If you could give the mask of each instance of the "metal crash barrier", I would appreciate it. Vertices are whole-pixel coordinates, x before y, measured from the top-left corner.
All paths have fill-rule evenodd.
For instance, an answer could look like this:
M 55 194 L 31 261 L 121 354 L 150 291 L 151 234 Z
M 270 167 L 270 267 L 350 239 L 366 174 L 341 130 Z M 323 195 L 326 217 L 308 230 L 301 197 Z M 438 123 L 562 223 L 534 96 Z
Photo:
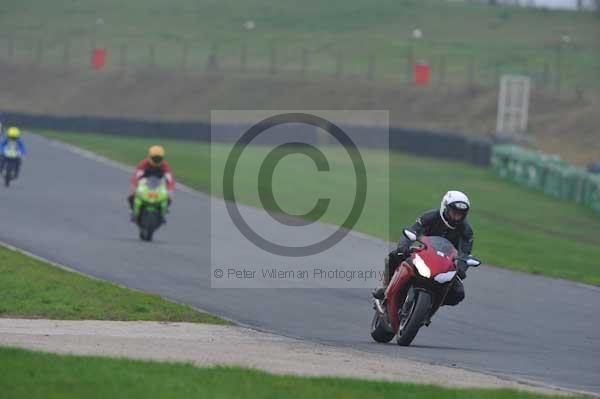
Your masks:
M 491 166 L 495 173 L 502 178 L 519 184 L 535 190 L 541 191 L 547 195 L 557 198 L 571 201 L 588 206 L 600 214 L 600 175 L 593 174 L 581 168 L 568 164 L 557 156 L 544 154 L 540 152 L 529 150 L 513 145 L 496 145 L 492 147 Z

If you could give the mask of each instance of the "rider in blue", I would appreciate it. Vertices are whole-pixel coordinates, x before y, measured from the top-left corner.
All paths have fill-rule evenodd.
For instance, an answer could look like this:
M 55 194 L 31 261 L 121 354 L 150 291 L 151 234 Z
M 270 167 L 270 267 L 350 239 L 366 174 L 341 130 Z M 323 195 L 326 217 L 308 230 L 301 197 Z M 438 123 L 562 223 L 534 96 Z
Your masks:
M 19 155 L 17 159 L 15 174 L 15 178 L 18 177 L 21 164 L 21 158 L 27 154 L 27 152 L 23 141 L 21 138 L 21 133 L 19 128 L 15 127 L 9 127 L 6 132 L 6 135 L 2 139 L 0 143 L 0 171 L 4 169 L 5 157 L 4 155 L 6 150 L 9 145 L 16 144 Z

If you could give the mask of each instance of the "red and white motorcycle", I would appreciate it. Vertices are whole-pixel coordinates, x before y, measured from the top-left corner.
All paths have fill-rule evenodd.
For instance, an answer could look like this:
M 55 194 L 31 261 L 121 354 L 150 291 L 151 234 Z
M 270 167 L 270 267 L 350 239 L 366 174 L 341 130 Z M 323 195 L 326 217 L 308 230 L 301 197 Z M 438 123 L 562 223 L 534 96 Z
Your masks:
M 395 337 L 399 345 L 408 346 L 413 340 L 421 327 L 429 325 L 432 317 L 443 303 L 457 275 L 457 261 L 464 261 L 467 266 L 475 267 L 481 264 L 479 260 L 470 256 L 464 259 L 458 258 L 458 252 L 451 242 L 442 237 L 434 236 L 417 237 L 415 233 L 409 230 L 404 230 L 404 236 L 411 241 L 409 249 L 411 255 L 398 266 L 385 292 L 384 300 L 374 299 L 375 314 L 371 326 L 371 336 L 376 342 L 387 343 Z

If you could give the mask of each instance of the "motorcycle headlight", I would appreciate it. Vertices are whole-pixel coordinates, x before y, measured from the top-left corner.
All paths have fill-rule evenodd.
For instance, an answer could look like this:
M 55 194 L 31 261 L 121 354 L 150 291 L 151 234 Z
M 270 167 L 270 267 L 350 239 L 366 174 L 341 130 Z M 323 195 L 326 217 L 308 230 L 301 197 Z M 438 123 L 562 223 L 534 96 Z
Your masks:
M 434 277 L 434 280 L 439 283 L 446 283 L 452 280 L 456 274 L 456 271 L 450 271 L 448 272 L 439 274 Z
M 417 270 L 420 275 L 424 277 L 428 278 L 432 275 L 430 269 L 422 258 L 417 254 L 416 254 L 413 260 L 413 263 Z

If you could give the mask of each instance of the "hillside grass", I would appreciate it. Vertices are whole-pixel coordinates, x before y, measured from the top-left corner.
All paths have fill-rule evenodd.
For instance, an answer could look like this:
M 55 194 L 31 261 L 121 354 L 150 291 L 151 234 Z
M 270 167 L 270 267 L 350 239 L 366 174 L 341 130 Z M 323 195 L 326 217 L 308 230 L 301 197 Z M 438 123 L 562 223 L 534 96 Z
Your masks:
M 213 45 L 217 45 L 218 60 L 221 67 L 239 70 L 242 43 L 247 43 L 247 69 L 265 72 L 269 69 L 272 48 L 276 49 L 275 59 L 279 69 L 300 70 L 303 50 L 308 51 L 308 71 L 335 75 L 339 56 L 343 65 L 342 74 L 366 76 L 371 55 L 375 56 L 375 76 L 398 81 L 406 79 L 407 62 L 410 52 L 414 61 L 422 60 L 431 64 L 436 77 L 444 63 L 446 79 L 467 83 L 471 71 L 476 81 L 495 82 L 498 73 L 527 73 L 546 83 L 561 75 L 561 84 L 600 88 L 600 44 L 600 20 L 592 13 L 506 7 L 490 7 L 483 4 L 434 0 L 386 0 L 375 3 L 367 0 L 293 1 L 250 0 L 244 1 L 177 0 L 166 2 L 159 0 L 108 0 L 100 2 L 64 0 L 3 0 L 0 18 L 0 54 L 10 58 L 40 62 L 61 63 L 66 59 L 71 64 L 89 66 L 92 45 L 108 49 L 108 65 L 112 67 L 153 65 L 165 68 L 179 68 L 182 64 L 184 43 L 187 47 L 187 68 L 204 69 Z M 249 20 L 255 21 L 256 29 L 247 32 L 242 26 Z M 420 29 L 424 34 L 418 41 L 412 37 L 413 29 Z M 155 49 L 152 62 L 150 45 Z

